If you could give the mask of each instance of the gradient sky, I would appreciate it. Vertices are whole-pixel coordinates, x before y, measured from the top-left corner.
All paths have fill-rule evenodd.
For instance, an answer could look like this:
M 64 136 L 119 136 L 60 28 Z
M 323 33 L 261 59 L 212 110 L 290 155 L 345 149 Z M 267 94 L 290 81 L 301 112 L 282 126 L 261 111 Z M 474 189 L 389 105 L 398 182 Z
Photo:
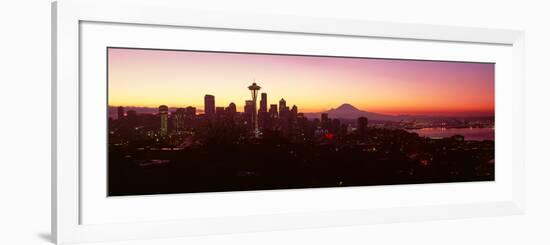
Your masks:
M 259 91 L 268 93 L 268 104 L 276 104 L 283 97 L 289 106 L 297 105 L 300 112 L 318 112 L 337 107 L 344 103 L 349 103 L 360 109 L 373 112 L 389 114 L 412 114 L 458 116 L 494 115 L 494 64 L 453 62 L 329 57 L 203 52 L 108 48 L 109 106 L 136 106 L 157 107 L 162 104 L 172 107 L 194 106 L 202 110 L 205 93 L 215 95 L 216 106 L 226 106 L 231 102 L 235 102 L 238 111 L 242 111 L 245 100 L 250 99 L 250 93 L 247 88 L 254 80 L 263 88 Z

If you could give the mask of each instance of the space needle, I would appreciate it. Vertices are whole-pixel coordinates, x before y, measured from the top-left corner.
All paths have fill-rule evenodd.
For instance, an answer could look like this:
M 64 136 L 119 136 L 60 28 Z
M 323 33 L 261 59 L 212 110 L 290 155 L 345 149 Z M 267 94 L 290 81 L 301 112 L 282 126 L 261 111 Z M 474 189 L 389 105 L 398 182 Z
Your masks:
M 251 92 L 253 105 L 253 113 L 252 117 L 254 128 L 254 133 L 256 137 L 259 137 L 260 131 L 259 133 L 258 124 L 257 113 L 257 109 L 256 104 L 258 91 L 262 88 L 259 86 L 254 82 L 252 85 L 248 86 L 248 88 Z

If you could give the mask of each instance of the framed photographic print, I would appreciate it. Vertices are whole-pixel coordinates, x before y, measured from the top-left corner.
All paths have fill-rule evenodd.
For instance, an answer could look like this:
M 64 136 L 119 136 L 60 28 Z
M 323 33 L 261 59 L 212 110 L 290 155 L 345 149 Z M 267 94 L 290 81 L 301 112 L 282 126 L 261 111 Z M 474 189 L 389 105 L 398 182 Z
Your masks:
M 52 207 L 52 234 L 57 243 L 156 238 L 176 236 L 392 222 L 519 214 L 523 212 L 523 35 L 522 31 L 280 16 L 190 11 L 181 3 L 174 3 L 169 7 L 150 1 L 133 1 L 131 5 L 110 1 L 76 1 L 66 0 L 53 3 L 53 114 Z

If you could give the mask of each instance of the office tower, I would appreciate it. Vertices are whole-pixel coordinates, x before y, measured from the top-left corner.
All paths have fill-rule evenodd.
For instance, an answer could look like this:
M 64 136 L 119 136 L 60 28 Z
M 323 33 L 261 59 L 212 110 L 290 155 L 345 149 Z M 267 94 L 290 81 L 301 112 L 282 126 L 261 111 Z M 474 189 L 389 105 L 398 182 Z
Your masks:
M 123 118 L 124 118 L 124 107 L 120 106 L 117 109 L 117 119 L 120 120 Z
M 228 106 L 229 107 L 225 108 L 225 111 L 227 115 L 233 116 L 235 115 L 237 111 L 236 112 L 236 107 L 235 103 L 231 102 Z
M 281 122 L 284 124 L 282 128 L 286 131 L 285 133 L 289 136 L 293 135 L 295 133 L 296 123 L 297 118 L 298 110 L 296 105 L 293 105 L 292 109 L 288 110 L 288 106 L 287 109 L 287 115 L 285 121 Z
M 160 135 L 164 137 L 165 136 L 167 136 L 168 132 L 168 107 L 165 105 L 161 105 L 160 107 L 159 105 L 160 124 Z
M 218 118 L 223 117 L 224 115 L 225 108 L 223 107 L 216 107 L 215 111 L 217 119 Z
M 186 106 L 185 112 L 186 118 L 191 119 L 195 117 L 196 115 L 196 108 L 194 107 L 188 106 L 187 108 Z
M 175 113 L 174 116 L 174 124 L 176 132 L 182 132 L 184 128 L 184 124 L 185 110 L 184 108 L 178 108 Z
M 330 120 L 327 113 L 322 113 L 321 115 L 321 119 L 320 123 L 322 128 L 327 129 L 328 129 L 330 122 Z
M 196 127 L 197 126 L 196 117 L 196 107 L 189 106 L 185 108 L 184 125 L 186 129 L 191 129 Z
M 262 113 L 267 113 L 267 93 L 261 93 L 260 107 L 259 112 Z
M 284 110 L 285 107 L 286 109 L 286 102 L 283 97 L 279 102 L 279 110 L 280 112 Z
M 274 119 L 277 118 L 278 118 L 278 113 L 277 104 L 272 104 L 270 105 L 269 114 L 270 118 Z
M 286 101 L 283 99 L 282 98 L 279 102 L 279 119 L 282 120 L 286 120 L 288 117 L 288 113 L 289 109 L 286 105 Z
M 245 122 L 248 126 L 253 127 L 252 120 L 254 114 L 253 111 L 254 111 L 253 102 L 252 100 L 247 100 L 245 101 L 244 112 L 244 116 Z
M 289 109 L 286 105 L 286 101 L 282 98 L 279 102 L 279 116 L 278 125 L 281 130 L 283 134 L 283 135 L 288 136 L 289 130 L 289 117 L 290 117 L 289 113 Z
M 258 113 L 258 124 L 261 129 L 263 129 L 267 126 L 269 118 L 268 110 L 267 105 L 267 93 L 261 93 L 260 107 Z
M 208 94 L 204 96 L 204 112 L 207 117 L 213 117 L 215 114 L 215 97 L 212 95 L 208 95 Z
M 296 118 L 298 113 L 298 109 L 296 105 L 293 105 L 293 106 L 290 111 L 290 114 L 291 118 L 295 119 Z
M 366 117 L 359 117 L 357 120 L 357 131 L 360 136 L 366 136 L 367 132 L 368 120 Z
M 254 83 L 247 88 L 251 91 L 251 92 L 253 107 L 253 113 L 252 117 L 254 128 L 254 133 L 257 138 L 259 136 L 258 121 L 256 105 L 257 97 L 257 92 L 262 88 L 255 83 Z

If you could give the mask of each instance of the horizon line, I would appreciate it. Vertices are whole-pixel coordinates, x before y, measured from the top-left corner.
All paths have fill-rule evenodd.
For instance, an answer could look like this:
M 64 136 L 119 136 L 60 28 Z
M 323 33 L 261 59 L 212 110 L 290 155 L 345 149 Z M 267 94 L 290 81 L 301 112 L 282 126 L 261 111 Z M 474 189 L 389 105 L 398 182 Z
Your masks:
M 336 107 L 333 107 L 324 111 L 300 111 L 300 107 L 296 105 L 298 107 L 299 113 L 310 114 L 317 114 L 326 113 L 330 110 L 334 110 L 343 105 L 347 104 L 362 112 L 367 113 L 371 113 L 378 114 L 381 116 L 412 116 L 435 117 L 477 117 L 495 117 L 495 113 L 494 110 L 482 111 L 442 111 L 420 112 L 386 112 L 372 111 L 359 108 L 352 105 L 348 103 L 344 103 Z M 158 107 L 164 105 L 171 109 L 176 109 L 189 107 L 193 107 L 197 109 L 197 114 L 204 114 L 204 106 L 195 106 L 191 105 L 181 106 L 171 106 L 163 104 L 159 104 L 159 106 L 150 106 L 128 105 L 108 105 L 109 108 L 116 108 L 122 106 L 122 107 L 137 108 L 158 109 Z M 237 112 L 243 113 L 245 111 L 237 110 Z M 228 106 L 215 106 L 218 107 L 222 107 L 226 108 Z

